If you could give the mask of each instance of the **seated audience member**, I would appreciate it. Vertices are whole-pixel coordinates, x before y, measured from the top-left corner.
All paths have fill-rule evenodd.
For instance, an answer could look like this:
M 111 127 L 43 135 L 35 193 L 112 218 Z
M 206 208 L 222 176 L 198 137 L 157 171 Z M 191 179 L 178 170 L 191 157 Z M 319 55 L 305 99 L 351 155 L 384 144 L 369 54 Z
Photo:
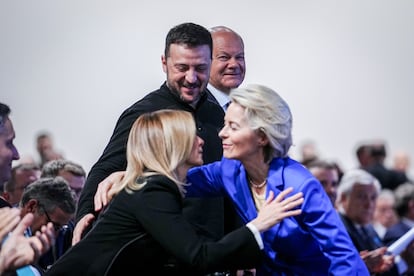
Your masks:
M 315 161 L 311 162 L 306 166 L 312 174 L 317 178 L 322 185 L 325 191 L 329 197 L 334 207 L 337 195 L 337 189 L 339 178 L 338 171 L 334 164 L 329 162 L 320 160 Z
M 23 272 L 32 272 L 34 268 L 29 265 L 36 262 L 39 256 L 45 252 L 53 245 L 54 237 L 53 227 L 51 223 L 38 227 L 39 229 L 34 236 L 27 238 L 25 234 L 27 228 L 33 224 L 33 214 L 26 214 L 20 220 L 20 210 L 16 208 L 2 207 L 11 205 L 2 198 L 1 202 L 2 208 L 0 208 L 0 275 L 22 275 Z M 20 158 L 18 151 L 13 142 L 15 134 L 12 122 L 9 116 L 11 111 L 6 104 L 0 103 L 0 182 L 2 184 L 11 178 L 11 162 Z
M 54 146 L 54 142 L 51 134 L 47 132 L 40 132 L 36 137 L 36 148 L 40 158 L 40 168 L 42 168 L 45 163 L 49 161 L 58 159 L 62 159 L 64 158 L 62 154 L 56 150 Z
M 57 236 L 58 232 L 67 224 L 74 214 L 76 205 L 74 197 L 66 181 L 61 177 L 57 177 L 53 178 L 40 178 L 25 189 L 20 204 L 22 215 L 32 213 L 34 217 L 33 222 L 29 230 L 29 235 L 39 230 L 41 226 L 50 222 L 52 223 L 55 231 L 55 236 Z M 44 270 L 46 270 L 48 264 L 41 263 L 39 259 L 39 266 Z
M 2 207 L 4 208 L 0 208 L 0 241 L 1 245 L 0 252 L 0 275 L 40 275 L 35 273 L 40 272 L 30 265 L 36 263 L 38 257 L 48 250 L 53 243 L 54 237 L 52 224 L 50 223 L 46 226 L 44 225 L 33 237 L 26 237 L 26 231 L 33 221 L 33 214 L 27 214 L 20 220 L 20 210 L 16 208 Z
M 379 182 L 376 178 L 364 170 L 360 169 L 356 169 L 345 172 L 338 187 L 337 206 L 344 224 L 354 244 L 371 273 L 388 273 L 385 275 L 400 275 L 409 271 L 414 267 L 413 259 L 409 256 L 401 254 L 401 258 L 386 254 L 387 247 L 382 242 L 380 238 L 373 228 L 372 223 L 376 200 L 381 189 Z
M 393 158 L 393 163 L 392 168 L 396 171 L 403 173 L 406 175 L 410 182 L 412 182 L 412 175 L 410 175 L 410 168 L 411 162 L 409 154 L 405 151 L 403 150 L 399 150 L 394 153 Z
M 13 206 L 18 206 L 22 196 L 24 189 L 30 184 L 39 178 L 40 174 L 40 168 L 35 164 L 20 164 L 12 168 L 12 175 L 9 181 L 4 184 L 4 188 L 3 197 Z
M 393 225 L 397 222 L 397 215 L 394 208 L 395 203 L 395 199 L 394 192 L 388 189 L 382 189 L 379 194 L 376 201 L 376 205 L 373 218 L 373 226 L 375 230 L 381 239 L 383 239 L 387 229 Z
M 76 202 L 77 202 L 85 182 L 86 173 L 82 166 L 72 161 L 65 159 L 56 159 L 45 163 L 42 169 L 41 177 L 55 177 L 60 176 L 66 180 L 75 197 Z M 74 218 L 71 218 L 68 223 L 61 228 L 57 235 L 55 246 L 40 258 L 40 262 L 44 268 L 51 265 L 71 247 L 74 227 Z
M 387 156 L 385 142 L 377 141 L 370 144 L 366 145 L 366 150 L 369 155 L 370 153 L 370 162 L 362 168 L 367 171 L 379 180 L 382 189 L 387 189 L 394 190 L 399 185 L 408 181 L 406 174 L 389 168 L 385 164 L 385 160 Z
M 406 152 L 402 150 L 398 150 L 400 151 L 396 151 L 393 156 L 393 169 L 397 171 L 404 172 L 404 173 L 408 172 L 410 165 L 410 158 L 407 152 Z
M 361 143 L 357 146 L 356 151 L 355 151 L 358 162 L 359 163 L 358 168 L 363 169 L 367 168 L 367 167 L 372 165 L 374 162 L 373 158 L 372 153 L 371 154 L 372 149 L 371 145 L 365 142 L 366 143 Z
M 60 176 L 64 178 L 68 182 L 69 186 L 75 195 L 76 201 L 78 201 L 81 192 L 84 186 L 85 181 L 86 173 L 82 166 L 72 161 L 65 159 L 56 159 L 45 163 L 42 169 L 41 173 L 41 177 L 53 177 Z
M 78 242 L 51 267 L 46 275 L 120 275 L 120 271 L 132 271 L 137 275 L 146 274 L 150 271 L 152 275 L 201 275 L 213 271 L 254 266 L 261 256 L 262 240 L 260 234 L 279 222 L 286 217 L 300 214 L 301 210 L 289 210 L 297 207 L 303 200 L 301 192 L 283 200 L 292 189 L 287 189 L 273 200 L 273 194 L 266 200 L 259 215 L 248 224 L 228 234 L 217 242 L 208 241 L 207 237 L 201 236 L 183 214 L 183 197 L 187 186 L 185 182 L 188 169 L 203 163 L 202 157 L 204 141 L 196 135 L 196 126 L 192 113 L 176 110 L 162 110 L 140 115 L 131 128 L 127 144 L 127 167 L 125 176 L 111 203 L 98 219 L 94 226 L 83 239 Z M 163 266 L 171 254 L 180 262 L 179 266 L 167 267 Z M 281 211 L 284 205 L 287 211 Z
M 316 142 L 315 142 L 311 140 L 305 140 L 307 141 L 303 141 L 300 147 L 300 159 L 299 157 L 300 163 L 301 163 L 305 166 L 314 161 L 319 160 L 320 156 L 317 146 Z
M 404 183 L 398 187 L 395 191 L 395 209 L 397 213 L 399 218 L 398 222 L 387 230 L 383 240 L 386 244 L 390 244 L 395 241 L 409 230 L 414 227 L 414 184 L 410 183 Z

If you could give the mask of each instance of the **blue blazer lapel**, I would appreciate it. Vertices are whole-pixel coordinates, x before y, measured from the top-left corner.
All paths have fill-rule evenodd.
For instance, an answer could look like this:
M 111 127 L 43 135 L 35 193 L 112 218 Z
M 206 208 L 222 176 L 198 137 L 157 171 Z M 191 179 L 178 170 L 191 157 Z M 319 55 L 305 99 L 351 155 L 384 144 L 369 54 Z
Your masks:
M 247 177 L 245 169 L 242 165 L 239 168 L 239 173 L 234 174 L 235 178 L 229 183 L 225 183 L 226 187 L 230 195 L 237 206 L 237 209 L 242 220 L 246 223 L 257 217 L 257 211 L 251 193 L 250 188 L 247 182 Z M 268 177 L 268 185 L 266 195 L 267 196 L 270 189 L 274 192 L 276 197 L 284 188 L 283 173 L 285 160 L 281 158 L 276 158 L 272 160 L 270 165 Z
M 271 162 L 270 164 L 268 176 L 267 181 L 267 187 L 266 196 L 268 196 L 269 190 L 271 190 L 275 193 L 275 197 L 276 196 L 282 191 L 286 188 L 285 185 L 284 180 L 283 173 L 285 166 L 286 159 L 280 158 L 274 158 Z
M 232 194 L 233 200 L 237 206 L 238 211 L 239 209 L 239 214 L 243 221 L 246 223 L 258 216 L 255 207 L 255 205 L 253 201 L 250 189 L 247 182 L 247 177 L 245 169 L 241 166 L 238 174 L 235 174 L 236 177 L 233 182 L 235 187 L 233 196 Z

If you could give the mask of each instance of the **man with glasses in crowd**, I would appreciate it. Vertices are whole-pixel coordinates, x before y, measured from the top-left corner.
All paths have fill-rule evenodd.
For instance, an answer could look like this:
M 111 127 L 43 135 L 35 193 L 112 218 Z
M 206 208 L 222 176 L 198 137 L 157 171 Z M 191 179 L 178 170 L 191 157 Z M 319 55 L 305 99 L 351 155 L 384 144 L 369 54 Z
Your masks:
M 28 213 L 33 213 L 34 218 L 33 223 L 30 228 L 27 229 L 27 235 L 30 236 L 34 233 L 39 230 L 41 226 L 50 222 L 53 224 L 55 232 L 55 236 L 73 217 L 76 207 L 76 202 L 72 192 L 67 182 L 61 177 L 56 177 L 54 178 L 41 178 L 29 185 L 24 192 L 20 204 L 22 216 Z M 42 258 L 37 265 L 45 271 L 50 263 L 42 263 Z

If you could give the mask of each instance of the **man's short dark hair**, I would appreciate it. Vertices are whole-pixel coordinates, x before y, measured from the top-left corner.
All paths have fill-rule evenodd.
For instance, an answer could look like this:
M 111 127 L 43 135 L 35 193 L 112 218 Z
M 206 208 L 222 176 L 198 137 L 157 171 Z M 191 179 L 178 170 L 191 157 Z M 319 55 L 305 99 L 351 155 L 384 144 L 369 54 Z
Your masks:
M 166 59 L 169 55 L 170 47 L 171 44 L 182 44 L 186 45 L 190 47 L 195 47 L 204 45 L 208 45 L 210 49 L 211 56 L 212 58 L 212 38 L 210 32 L 205 28 L 200 25 L 193 23 L 183 23 L 171 28 L 166 37 L 165 48 L 164 52 Z
M 76 176 L 81 176 L 85 177 L 86 173 L 82 166 L 72 161 L 65 159 L 55 159 L 57 160 L 53 160 L 46 162 L 42 168 L 41 175 L 41 177 L 55 177 L 59 175 L 60 171 L 66 171 Z
M 75 199 L 70 189 L 68 184 L 64 178 L 58 176 L 54 178 L 41 178 L 29 185 L 27 187 L 24 191 L 20 202 L 21 206 L 25 206 L 30 199 L 35 199 L 48 211 L 53 211 L 57 207 L 63 211 L 72 215 L 75 211 L 76 205 Z
M 11 111 L 8 105 L 5 104 L 0 102 L 0 126 L 1 128 L 4 124 L 4 118 L 8 116 L 9 116 L 9 115 Z

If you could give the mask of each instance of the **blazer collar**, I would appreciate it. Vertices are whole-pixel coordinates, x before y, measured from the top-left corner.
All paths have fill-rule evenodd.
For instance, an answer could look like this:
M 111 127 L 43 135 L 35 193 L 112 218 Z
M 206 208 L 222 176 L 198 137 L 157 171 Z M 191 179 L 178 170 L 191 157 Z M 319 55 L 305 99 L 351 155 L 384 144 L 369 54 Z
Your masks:
M 240 215 L 245 223 L 257 217 L 257 212 L 251 192 L 247 179 L 247 175 L 244 167 L 240 165 L 240 170 L 237 178 L 234 183 L 235 187 L 231 196 L 235 198 L 235 201 L 240 211 Z M 270 164 L 267 182 L 266 197 L 271 189 L 274 192 L 276 197 L 284 188 L 284 182 L 283 171 L 285 167 L 286 158 L 274 158 Z

